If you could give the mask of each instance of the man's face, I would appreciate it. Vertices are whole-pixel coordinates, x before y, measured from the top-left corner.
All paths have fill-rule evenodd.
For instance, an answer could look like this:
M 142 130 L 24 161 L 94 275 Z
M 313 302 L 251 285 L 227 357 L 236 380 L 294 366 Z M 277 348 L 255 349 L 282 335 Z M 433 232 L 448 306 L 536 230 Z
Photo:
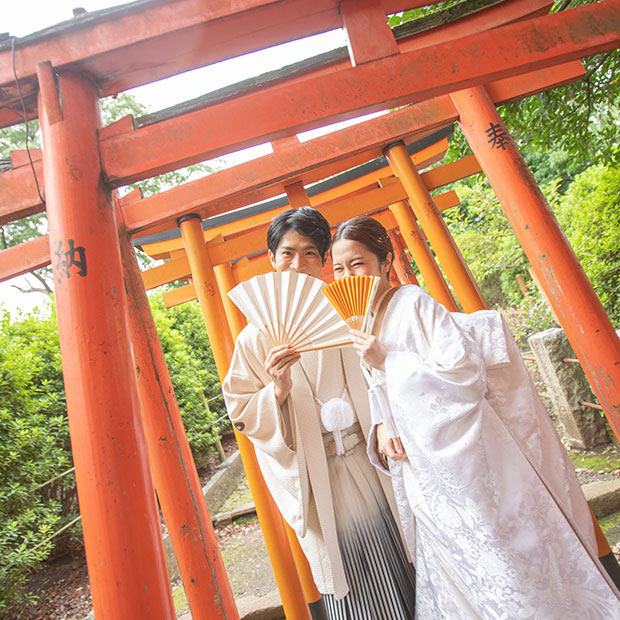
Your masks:
M 324 262 L 317 247 L 311 238 L 304 236 L 293 230 L 289 230 L 282 237 L 274 255 L 269 249 L 268 254 L 273 267 L 277 272 L 289 271 L 293 271 L 319 278 Z

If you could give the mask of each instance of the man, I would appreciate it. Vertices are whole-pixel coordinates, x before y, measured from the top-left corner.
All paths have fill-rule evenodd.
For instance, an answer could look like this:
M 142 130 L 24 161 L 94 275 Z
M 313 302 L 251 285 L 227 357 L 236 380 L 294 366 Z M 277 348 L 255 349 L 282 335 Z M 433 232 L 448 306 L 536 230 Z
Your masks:
M 230 418 L 237 429 L 249 437 L 256 449 L 257 458 L 267 485 L 284 518 L 294 530 L 310 565 L 317 586 L 324 598 L 330 618 L 367 618 L 390 620 L 414 618 L 414 570 L 408 562 L 386 497 L 391 491 L 388 478 L 381 480 L 366 458 L 365 448 L 370 419 L 365 383 L 357 356 L 351 347 L 299 354 L 286 345 L 271 348 L 262 333 L 249 324 L 239 335 L 229 372 L 222 386 Z M 272 221 L 267 237 L 270 259 L 275 271 L 294 271 L 319 278 L 331 241 L 330 226 L 319 212 L 309 207 L 283 212 Z M 337 454 L 332 437 L 321 424 L 321 406 L 332 399 L 343 399 L 353 407 L 358 422 L 344 432 L 345 454 Z

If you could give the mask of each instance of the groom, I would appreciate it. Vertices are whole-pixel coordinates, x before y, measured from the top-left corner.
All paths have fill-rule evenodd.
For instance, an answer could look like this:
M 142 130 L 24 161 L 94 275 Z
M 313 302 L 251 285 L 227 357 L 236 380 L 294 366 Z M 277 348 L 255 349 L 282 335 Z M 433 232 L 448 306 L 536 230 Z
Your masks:
M 335 616 L 344 596 L 352 605 L 357 599 L 363 607 L 363 594 L 355 590 L 376 589 L 376 577 L 368 571 L 364 578 L 372 584 L 358 584 L 358 574 L 352 579 L 339 545 L 331 484 L 318 402 L 341 396 L 346 389 L 364 437 L 359 437 L 364 446 L 370 424 L 366 384 L 355 352 L 351 347 L 299 354 L 287 345 L 272 347 L 254 326 L 248 325 L 238 336 L 230 369 L 222 385 L 229 415 L 236 429 L 246 435 L 254 444 L 258 462 L 268 488 L 282 515 L 295 532 L 308 561 L 318 590 L 324 595 L 329 617 Z M 283 212 L 272 221 L 267 234 L 268 255 L 275 271 L 293 271 L 319 278 L 331 243 L 330 225 L 319 212 L 309 206 Z M 380 476 L 382 485 L 389 498 L 391 487 L 388 477 Z M 385 617 L 412 617 L 412 613 L 388 613 Z M 366 565 L 377 564 L 370 556 Z M 413 572 L 408 564 L 405 571 Z

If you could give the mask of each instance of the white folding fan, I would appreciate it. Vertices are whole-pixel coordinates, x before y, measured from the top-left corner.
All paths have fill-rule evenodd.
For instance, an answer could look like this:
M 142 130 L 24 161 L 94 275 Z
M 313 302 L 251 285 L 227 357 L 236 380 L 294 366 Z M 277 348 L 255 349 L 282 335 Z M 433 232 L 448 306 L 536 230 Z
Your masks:
M 287 343 L 299 352 L 342 346 L 352 344 L 348 327 L 333 306 L 320 292 L 324 285 L 322 281 L 307 275 L 288 272 L 274 272 L 256 276 L 235 286 L 228 294 L 231 299 L 256 328 L 266 334 L 273 346 Z
M 322 291 L 338 313 L 350 328 L 363 331 L 367 330 L 369 314 L 376 296 L 380 280 L 378 276 L 348 276 L 332 282 L 324 287 Z

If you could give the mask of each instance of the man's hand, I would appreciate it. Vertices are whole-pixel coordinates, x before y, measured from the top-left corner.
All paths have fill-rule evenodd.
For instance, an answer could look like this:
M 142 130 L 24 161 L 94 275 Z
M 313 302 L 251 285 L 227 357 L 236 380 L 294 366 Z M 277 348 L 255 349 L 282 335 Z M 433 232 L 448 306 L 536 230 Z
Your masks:
M 353 347 L 363 361 L 371 367 L 380 370 L 385 370 L 385 359 L 387 351 L 382 343 L 373 335 L 357 330 L 350 330 L 353 342 Z
M 379 424 L 376 429 L 377 447 L 378 453 L 387 457 L 393 460 L 403 460 L 407 458 L 407 456 L 403 448 L 400 438 L 397 437 L 393 438 L 388 437 L 384 424 Z
M 291 366 L 300 359 L 301 355 L 288 345 L 280 345 L 273 348 L 267 356 L 264 365 L 265 370 L 272 379 L 275 387 L 275 395 L 279 405 L 283 405 L 291 390 L 292 386 L 292 382 L 290 370 Z

